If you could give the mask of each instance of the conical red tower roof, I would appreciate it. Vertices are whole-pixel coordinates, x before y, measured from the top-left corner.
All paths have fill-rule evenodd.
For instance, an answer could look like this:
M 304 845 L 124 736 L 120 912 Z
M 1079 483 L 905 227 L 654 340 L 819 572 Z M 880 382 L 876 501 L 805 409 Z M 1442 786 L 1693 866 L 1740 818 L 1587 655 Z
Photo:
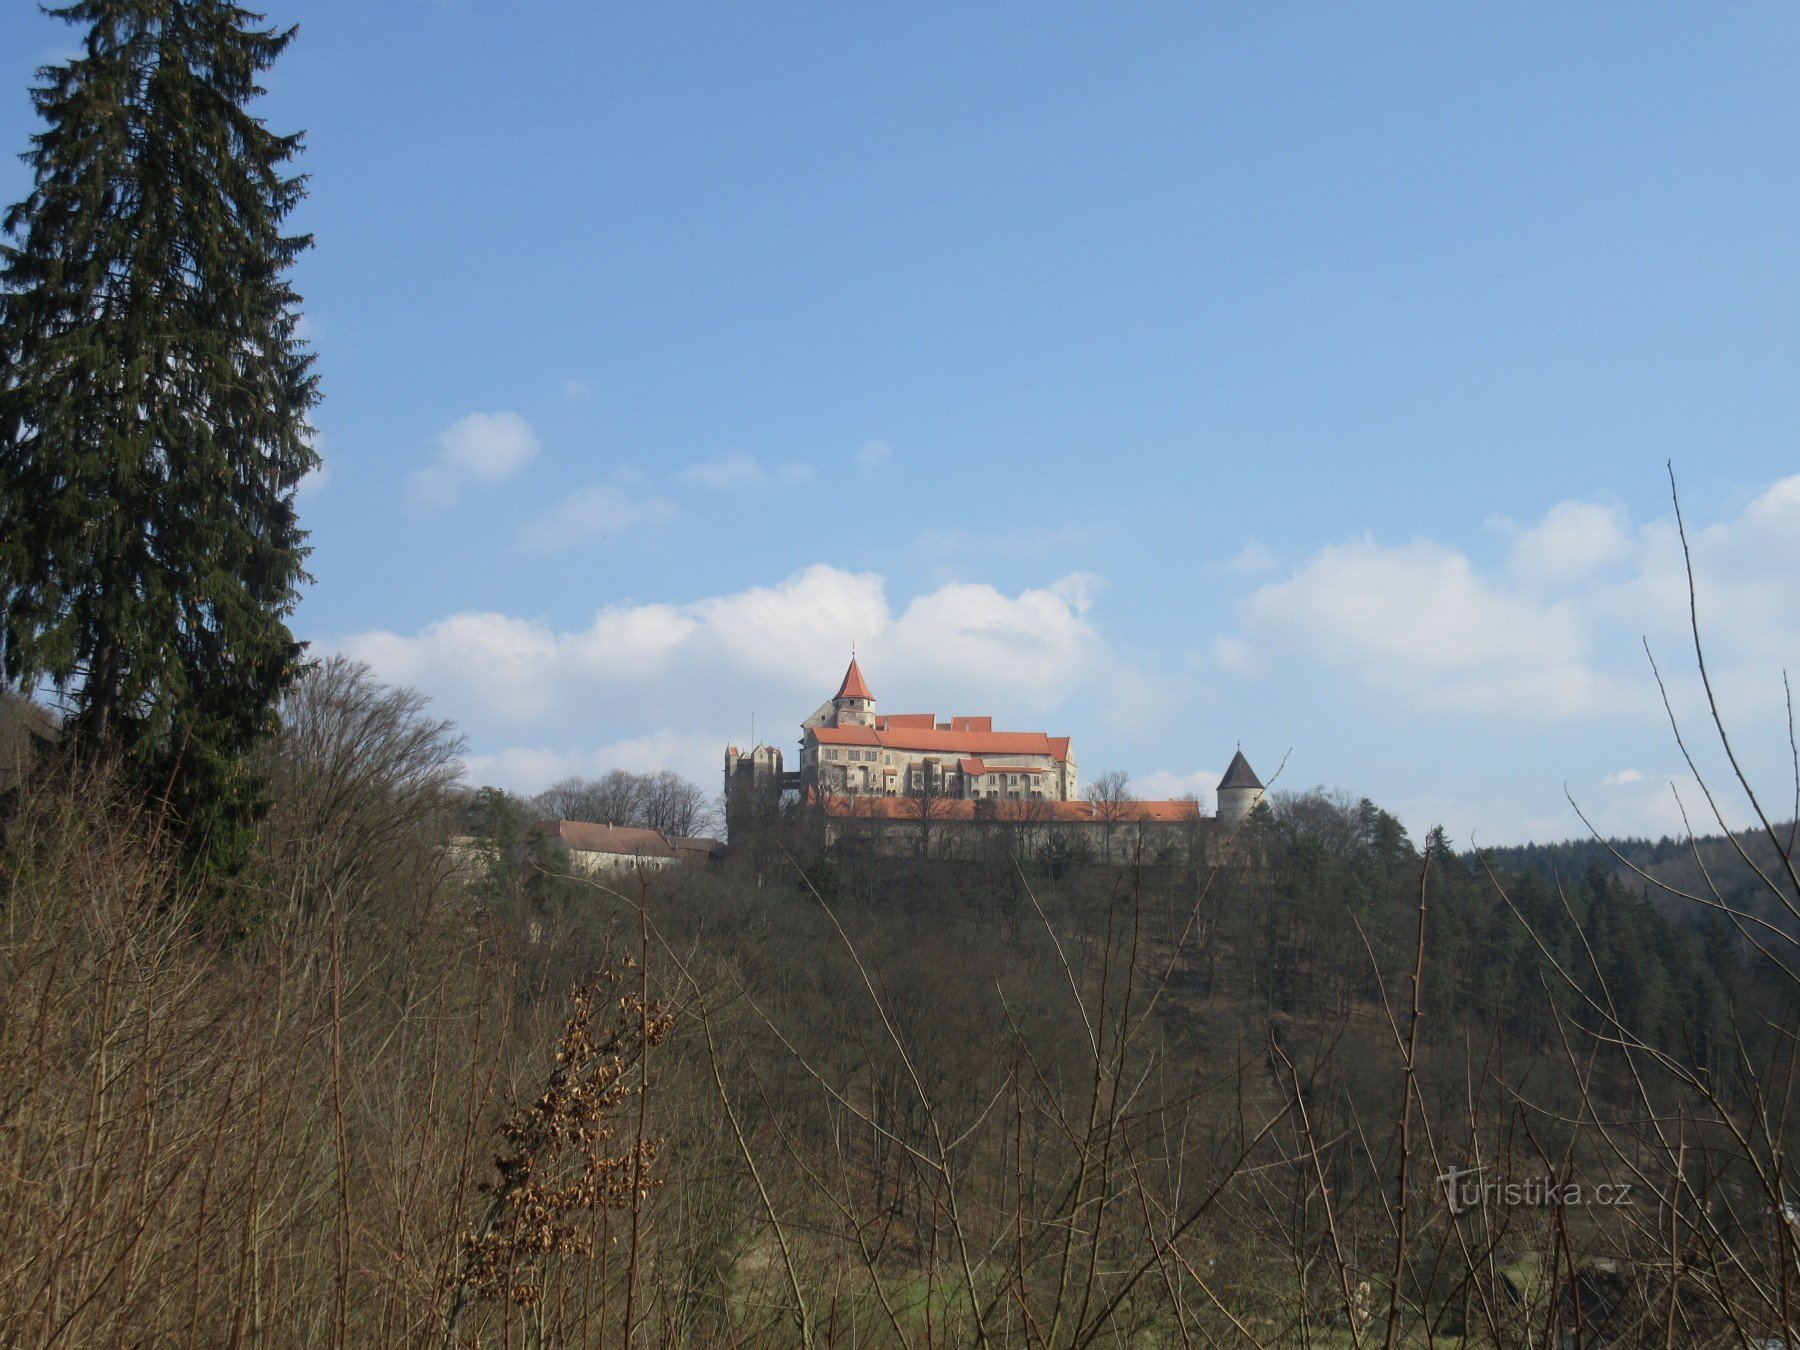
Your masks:
M 854 656 L 847 670 L 835 699 L 852 699 L 874 701 L 873 696 L 868 687 Z

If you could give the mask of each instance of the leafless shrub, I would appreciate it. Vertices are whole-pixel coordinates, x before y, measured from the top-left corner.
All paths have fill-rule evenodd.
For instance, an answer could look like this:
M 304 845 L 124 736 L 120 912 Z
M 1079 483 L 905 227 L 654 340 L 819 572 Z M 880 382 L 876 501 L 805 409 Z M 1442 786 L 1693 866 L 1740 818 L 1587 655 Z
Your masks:
M 606 967 L 570 993 L 571 1008 L 558 1043 L 556 1062 L 536 1100 L 511 1111 L 499 1133 L 506 1149 L 493 1161 L 497 1179 L 480 1187 L 493 1198 L 478 1225 L 465 1232 L 446 1331 L 446 1345 L 453 1342 L 467 1296 L 533 1306 L 542 1300 L 541 1263 L 556 1255 L 589 1256 L 596 1246 L 593 1224 L 583 1218 L 608 1209 L 637 1212 L 651 1187 L 661 1184 L 649 1177 L 662 1145 L 642 1133 L 620 1151 L 613 1148 L 622 1112 L 632 1098 L 644 1095 L 645 1078 L 632 1076 L 668 1032 L 673 1018 L 663 1006 L 637 992 L 617 993 L 623 974 L 637 964 L 628 959 L 621 968 Z M 625 1326 L 633 1325 L 628 1305 Z

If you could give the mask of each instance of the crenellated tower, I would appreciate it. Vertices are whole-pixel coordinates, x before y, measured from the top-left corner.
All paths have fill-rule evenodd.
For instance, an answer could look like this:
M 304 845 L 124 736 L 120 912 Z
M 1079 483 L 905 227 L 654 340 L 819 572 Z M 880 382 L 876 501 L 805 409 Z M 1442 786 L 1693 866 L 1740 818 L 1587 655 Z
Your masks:
M 725 796 L 727 837 L 737 843 L 756 831 L 768 828 L 778 818 L 783 791 L 792 786 L 784 772 L 782 752 L 776 746 L 759 744 L 741 752 L 737 746 L 728 747 L 725 756 Z

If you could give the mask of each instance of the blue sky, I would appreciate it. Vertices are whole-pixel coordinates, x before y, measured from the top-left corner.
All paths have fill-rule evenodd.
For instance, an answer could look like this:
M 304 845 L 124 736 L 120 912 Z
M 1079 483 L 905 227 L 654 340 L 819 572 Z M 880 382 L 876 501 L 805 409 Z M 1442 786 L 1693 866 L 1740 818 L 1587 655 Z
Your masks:
M 674 766 L 713 786 L 725 740 L 781 738 L 833 688 L 854 640 L 883 709 L 994 713 L 1001 723 L 1073 734 L 1084 775 L 1124 767 L 1146 791 L 1205 790 L 1239 741 L 1260 770 L 1371 795 L 1408 821 L 1494 842 L 1578 833 L 1564 784 L 1610 829 L 1668 829 L 1680 772 L 1638 639 L 1685 673 L 1664 461 L 1679 472 L 1722 682 L 1751 762 L 1779 787 L 1787 770 L 1780 674 L 1800 653 L 1799 109 L 1792 98 L 1800 16 L 1791 6 L 730 6 L 312 0 L 271 11 L 302 26 L 264 105 L 273 126 L 307 131 L 311 194 L 297 221 L 318 240 L 297 271 L 326 397 L 316 416 L 327 470 L 304 494 L 316 579 L 296 616 L 300 634 L 422 688 L 468 731 L 476 776 L 529 789 L 567 772 Z M 31 68 L 74 51 L 74 31 L 19 4 L 0 12 L 0 148 L 25 147 Z M 25 194 L 24 166 L 5 160 L 0 198 Z

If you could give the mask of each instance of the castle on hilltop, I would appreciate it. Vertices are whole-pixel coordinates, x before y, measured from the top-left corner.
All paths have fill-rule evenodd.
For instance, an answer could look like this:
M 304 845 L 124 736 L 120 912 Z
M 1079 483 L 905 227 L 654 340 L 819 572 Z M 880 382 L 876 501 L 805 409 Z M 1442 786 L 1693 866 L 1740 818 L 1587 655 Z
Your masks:
M 1234 829 L 1262 799 L 1265 789 L 1239 750 L 1218 787 L 1218 811 L 1209 817 L 1195 801 L 1086 800 L 1081 795 L 1071 738 L 1034 731 L 995 731 L 991 716 L 958 716 L 941 721 L 932 713 L 877 715 L 874 697 L 854 656 L 836 694 L 802 722 L 799 766 L 790 772 L 777 746 L 727 747 L 724 761 L 728 835 L 734 845 L 780 818 L 785 802 L 820 847 L 863 844 L 878 852 L 960 857 L 1003 834 L 1028 852 L 1054 846 L 1106 858 L 1160 856 L 1173 849 L 1190 856 L 1202 837 Z

